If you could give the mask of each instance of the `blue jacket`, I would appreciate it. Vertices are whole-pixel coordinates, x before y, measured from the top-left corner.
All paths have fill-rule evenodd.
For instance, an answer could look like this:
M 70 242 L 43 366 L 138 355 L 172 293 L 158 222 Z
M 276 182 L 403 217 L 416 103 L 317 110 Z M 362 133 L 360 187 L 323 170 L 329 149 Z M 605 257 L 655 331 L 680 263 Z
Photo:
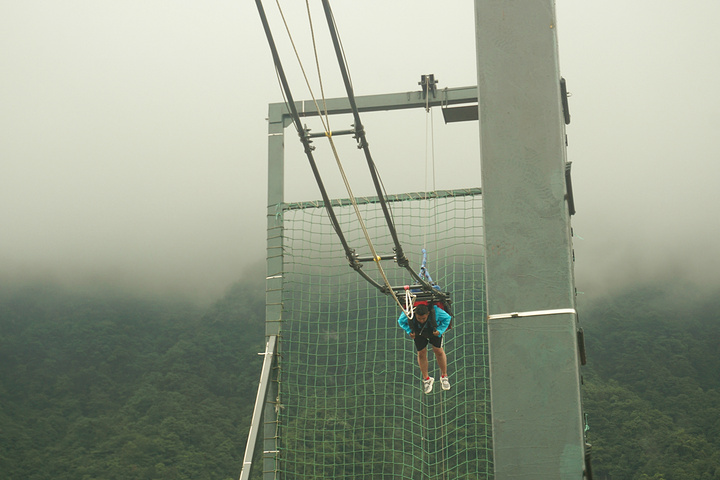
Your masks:
M 451 316 L 442 309 L 437 306 L 433 306 L 433 307 L 437 329 L 441 337 L 444 334 L 450 324 Z M 398 323 L 403 330 L 408 334 L 412 333 L 413 329 L 410 325 L 407 317 L 403 311 L 398 319 Z M 418 331 L 420 325 L 414 317 L 412 320 Z M 429 317 L 427 321 L 431 321 Z

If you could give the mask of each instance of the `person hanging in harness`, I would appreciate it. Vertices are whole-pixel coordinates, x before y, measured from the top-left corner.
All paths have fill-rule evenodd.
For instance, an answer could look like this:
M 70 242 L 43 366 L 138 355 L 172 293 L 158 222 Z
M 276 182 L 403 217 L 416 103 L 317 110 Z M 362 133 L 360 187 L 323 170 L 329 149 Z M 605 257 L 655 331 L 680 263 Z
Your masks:
M 441 373 L 440 381 L 443 390 L 450 390 L 450 384 L 447 372 L 447 358 L 442 346 L 442 336 L 450 326 L 451 316 L 441 308 L 435 305 L 429 306 L 426 301 L 416 302 L 413 318 L 409 320 L 404 311 L 399 317 L 398 324 L 414 341 L 417 352 L 418 363 L 422 374 L 423 392 L 427 394 L 431 393 L 435 379 L 429 375 L 429 367 L 427 345 L 431 345 Z

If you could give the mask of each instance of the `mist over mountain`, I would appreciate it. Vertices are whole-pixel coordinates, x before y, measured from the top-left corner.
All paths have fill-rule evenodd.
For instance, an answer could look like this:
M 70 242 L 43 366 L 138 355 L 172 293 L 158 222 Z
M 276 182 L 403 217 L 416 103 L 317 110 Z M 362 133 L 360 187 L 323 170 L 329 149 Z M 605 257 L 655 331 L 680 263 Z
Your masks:
M 254 3 L 219 0 L 210 4 L 126 0 L 122 3 L 26 0 L 0 3 L 0 69 L 3 78 L 0 155 L 0 282 L 48 280 L 84 289 L 101 284 L 139 294 L 175 294 L 208 304 L 221 296 L 251 262 L 264 257 L 267 198 L 267 104 L 283 102 L 267 44 Z M 715 0 L 695 0 L 690 7 L 678 2 L 652 0 L 588 2 L 556 0 L 560 68 L 570 90 L 567 159 L 571 161 L 577 214 L 574 218 L 578 289 L 590 297 L 667 276 L 720 287 L 718 143 L 720 92 L 717 88 L 720 3 Z M 420 74 L 435 73 L 439 88 L 477 85 L 473 2 L 454 2 L 444 8 L 408 8 L 409 2 L 364 1 L 362 10 L 345 1 L 333 6 L 357 95 L 417 91 Z M 421 165 L 426 152 L 426 111 L 363 116 L 378 171 L 392 192 L 422 191 L 425 186 Z M 438 113 L 433 120 L 438 189 L 481 186 L 477 123 L 444 125 Z M 320 198 L 296 134 L 286 130 L 287 202 Z M 305 2 L 285 2 L 285 12 L 302 61 L 315 65 Z M 345 96 L 325 27 L 318 21 L 316 33 L 325 91 L 329 97 Z M 274 6 L 268 9 L 296 100 L 310 98 Z M 353 168 L 355 158 L 344 158 L 355 193 L 367 191 L 366 173 Z M 316 140 L 318 161 L 324 176 L 336 173 L 329 149 Z M 311 5 L 317 21 L 322 18 L 319 4 Z M 337 119 L 337 128 L 349 128 L 351 121 Z M 428 24 L 433 26 L 432 41 L 426 43 Z

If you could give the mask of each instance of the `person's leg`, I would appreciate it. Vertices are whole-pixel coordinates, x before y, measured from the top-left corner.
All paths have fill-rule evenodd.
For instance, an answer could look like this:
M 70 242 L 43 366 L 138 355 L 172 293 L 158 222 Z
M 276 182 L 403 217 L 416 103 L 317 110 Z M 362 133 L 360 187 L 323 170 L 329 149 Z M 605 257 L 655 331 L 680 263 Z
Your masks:
M 428 372 L 429 367 L 427 354 L 427 350 L 428 349 L 424 348 L 418 351 L 418 362 L 421 372 L 423 381 L 424 380 L 429 377 Z
M 437 347 L 433 346 L 433 351 L 442 375 L 443 376 L 447 376 L 447 360 L 446 355 L 442 347 Z M 427 357 L 426 359 L 426 370 L 427 368 Z
M 423 388 L 423 392 L 427 394 L 431 393 L 434 381 L 434 378 L 429 376 L 428 371 L 429 367 L 428 363 L 428 352 L 426 348 L 422 348 L 424 349 L 418 351 L 418 363 L 420 367 L 422 378 Z

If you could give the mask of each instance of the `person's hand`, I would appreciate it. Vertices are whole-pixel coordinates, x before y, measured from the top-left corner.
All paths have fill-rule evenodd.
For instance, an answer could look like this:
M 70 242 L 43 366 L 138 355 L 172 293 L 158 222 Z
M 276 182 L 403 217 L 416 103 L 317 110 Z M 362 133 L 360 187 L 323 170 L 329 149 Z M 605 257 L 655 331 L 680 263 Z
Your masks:
M 440 334 L 436 329 L 434 332 L 433 330 L 433 335 L 436 336 L 440 336 Z
M 415 333 L 411 333 L 409 334 L 411 339 L 414 339 L 415 337 Z

